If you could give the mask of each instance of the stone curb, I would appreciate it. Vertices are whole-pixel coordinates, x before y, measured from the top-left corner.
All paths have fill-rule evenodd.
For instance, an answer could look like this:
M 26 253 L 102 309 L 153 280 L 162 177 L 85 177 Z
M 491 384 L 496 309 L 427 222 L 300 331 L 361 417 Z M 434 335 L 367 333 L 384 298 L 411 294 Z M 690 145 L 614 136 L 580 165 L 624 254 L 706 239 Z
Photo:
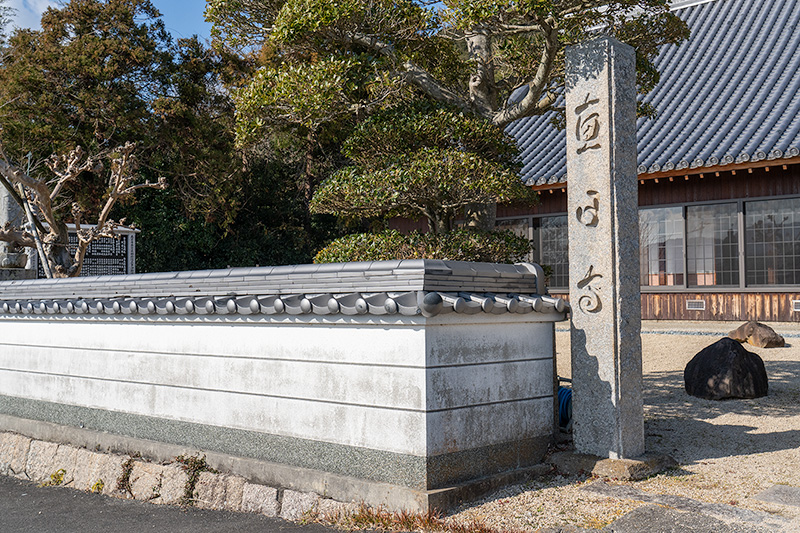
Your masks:
M 31 481 L 41 485 L 64 486 L 114 497 L 140 500 L 155 504 L 176 505 L 192 504 L 199 508 L 253 513 L 296 521 L 317 513 L 330 516 L 356 509 L 355 503 L 346 504 L 312 493 L 272 487 L 250 482 L 243 477 L 202 468 L 204 461 L 191 461 L 199 467 L 192 476 L 187 462 L 181 462 L 179 458 L 166 464 L 150 462 L 138 457 L 96 452 L 68 445 L 33 439 L 16 433 L 0 432 L 0 474 Z

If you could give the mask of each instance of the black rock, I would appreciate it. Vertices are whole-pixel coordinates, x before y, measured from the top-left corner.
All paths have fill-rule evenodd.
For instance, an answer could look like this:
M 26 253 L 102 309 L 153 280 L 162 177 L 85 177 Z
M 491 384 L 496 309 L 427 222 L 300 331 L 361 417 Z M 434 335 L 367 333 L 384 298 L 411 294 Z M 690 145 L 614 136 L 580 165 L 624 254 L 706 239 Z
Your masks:
M 688 394 L 704 399 L 719 400 L 729 398 L 755 398 L 766 396 L 768 392 L 768 379 L 763 361 L 758 355 L 748 351 L 738 342 L 729 338 L 724 338 L 700 351 L 686 366 L 684 373 L 685 387 Z

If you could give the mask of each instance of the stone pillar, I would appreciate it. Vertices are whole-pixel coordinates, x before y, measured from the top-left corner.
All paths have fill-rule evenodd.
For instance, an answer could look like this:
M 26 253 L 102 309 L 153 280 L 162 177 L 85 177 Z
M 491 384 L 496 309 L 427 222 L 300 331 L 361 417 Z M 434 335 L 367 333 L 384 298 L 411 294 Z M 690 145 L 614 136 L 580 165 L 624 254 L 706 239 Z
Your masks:
M 22 225 L 24 215 L 21 208 L 12 197 L 8 190 L 4 186 L 0 185 L 0 226 L 5 225 L 5 223 L 10 221 L 13 225 L 18 226 Z
M 574 441 L 577 452 L 615 459 L 636 457 L 644 454 L 641 345 L 641 310 L 639 276 L 638 197 L 636 157 L 636 120 L 635 53 L 633 48 L 609 37 L 601 37 L 566 49 L 566 81 L 568 212 L 572 358 Z
M 27 279 L 35 276 L 35 272 L 24 269 L 29 261 L 29 251 L 25 249 L 12 246 L 5 242 L 0 241 L 0 279 L 4 280 L 11 279 Z M 8 191 L 4 186 L 0 185 L 0 227 L 3 227 L 7 222 L 11 222 L 12 226 L 18 227 L 22 226 L 24 219 L 24 215 L 22 209 L 16 202 Z

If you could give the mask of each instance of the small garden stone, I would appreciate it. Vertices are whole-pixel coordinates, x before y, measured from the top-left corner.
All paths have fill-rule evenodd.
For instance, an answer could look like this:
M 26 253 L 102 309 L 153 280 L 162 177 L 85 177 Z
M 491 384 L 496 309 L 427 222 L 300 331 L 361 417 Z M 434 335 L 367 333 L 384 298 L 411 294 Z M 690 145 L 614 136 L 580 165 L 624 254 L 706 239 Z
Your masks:
M 764 324 L 754 321 L 748 321 L 737 329 L 732 331 L 727 336 L 741 343 L 747 342 L 755 347 L 766 348 L 781 347 L 785 346 L 785 341 L 783 337 L 775 332 L 772 328 Z

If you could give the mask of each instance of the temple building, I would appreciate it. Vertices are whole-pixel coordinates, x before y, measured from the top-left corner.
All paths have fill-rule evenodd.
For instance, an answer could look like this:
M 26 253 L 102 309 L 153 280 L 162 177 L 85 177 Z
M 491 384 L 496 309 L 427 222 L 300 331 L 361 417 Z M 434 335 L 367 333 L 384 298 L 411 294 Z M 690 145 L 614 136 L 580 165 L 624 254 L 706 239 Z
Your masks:
M 637 125 L 642 316 L 646 319 L 800 321 L 800 31 L 800 3 L 793 0 L 698 0 L 673 3 L 673 11 L 689 24 L 692 37 L 678 46 L 666 46 L 655 62 L 662 76 L 657 88 L 643 98 L 657 110 L 657 118 L 640 118 Z M 550 114 L 516 121 L 506 130 L 518 140 L 523 164 L 522 177 L 526 184 L 540 192 L 541 202 L 535 207 L 498 206 L 498 225 L 528 236 L 534 244 L 533 260 L 548 268 L 550 293 L 564 297 L 568 291 L 566 134 L 552 125 Z

